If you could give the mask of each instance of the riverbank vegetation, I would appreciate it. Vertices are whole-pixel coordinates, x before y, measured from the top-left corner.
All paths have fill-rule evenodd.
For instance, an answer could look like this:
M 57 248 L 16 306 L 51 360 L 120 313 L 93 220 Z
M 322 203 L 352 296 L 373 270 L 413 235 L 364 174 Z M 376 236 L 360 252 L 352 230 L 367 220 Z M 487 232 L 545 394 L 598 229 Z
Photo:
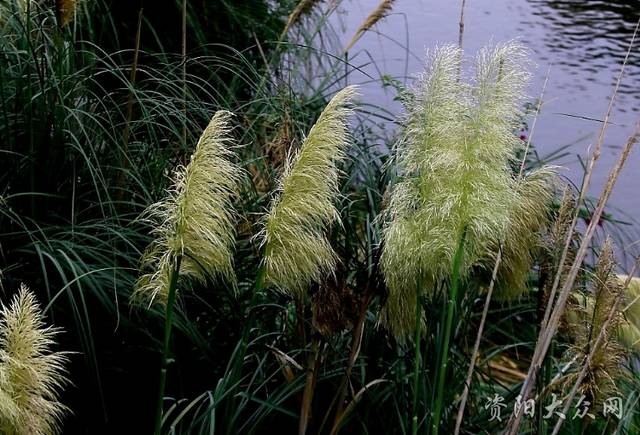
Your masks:
M 583 184 L 577 188 L 559 175 L 553 161 L 539 159 L 532 140 L 543 98 L 525 97 L 531 70 L 527 48 L 514 41 L 490 45 L 476 54 L 446 43 L 428 50 L 423 73 L 408 87 L 386 76 L 370 78 L 402 102 L 402 114 L 366 104 L 351 75 L 360 68 L 349 55 L 361 37 L 392 11 L 393 1 L 381 1 L 344 47 L 330 18 L 339 4 L 332 1 L 140 2 L 11 0 L 0 5 L 0 383 L 0 429 L 7 434 L 96 433 L 391 433 L 614 433 L 639 432 L 640 290 L 635 267 L 623 274 L 615 261 L 625 254 L 610 236 L 619 230 L 604 207 L 640 131 L 637 127 L 618 151 L 620 159 L 599 199 L 586 197 L 605 135 L 610 111 L 586 160 Z

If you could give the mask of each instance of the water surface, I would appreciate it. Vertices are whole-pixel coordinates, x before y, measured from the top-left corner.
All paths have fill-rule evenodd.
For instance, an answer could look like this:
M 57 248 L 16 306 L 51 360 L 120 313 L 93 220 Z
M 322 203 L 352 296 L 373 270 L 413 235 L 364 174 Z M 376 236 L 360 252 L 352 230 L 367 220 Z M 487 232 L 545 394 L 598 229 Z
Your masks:
M 517 38 L 528 46 L 536 65 L 528 94 L 533 99 L 540 95 L 547 72 L 550 67 L 543 108 L 532 138 L 539 155 L 546 156 L 565 145 L 569 154 L 552 163 L 564 166 L 561 173 L 576 184 L 581 183 L 583 173 L 581 160 L 585 162 L 589 148 L 595 141 L 619 72 L 637 21 L 640 17 L 640 2 L 627 0 L 614 2 L 587 0 L 466 0 L 463 48 L 469 57 L 485 44 Z M 387 73 L 407 81 L 422 69 L 425 49 L 439 43 L 457 43 L 460 0 L 397 0 L 392 14 L 361 39 L 352 51 L 354 64 L 364 64 L 369 58 L 376 63 L 363 68 L 373 76 Z M 593 178 L 589 195 L 599 195 L 623 145 L 640 117 L 640 40 L 631 54 L 612 114 L 610 126 L 605 137 L 603 153 Z M 636 222 L 628 229 L 632 236 L 619 247 L 639 252 L 638 245 L 631 246 L 640 232 L 640 149 L 636 149 L 627 163 L 609 202 L 609 210 L 622 219 Z M 346 43 L 365 18 L 378 4 L 380 0 L 348 0 L 342 3 L 339 20 Z M 370 102 L 389 108 L 395 112 L 400 110 L 391 92 L 385 93 L 378 84 L 369 84 L 363 88 L 364 98 Z

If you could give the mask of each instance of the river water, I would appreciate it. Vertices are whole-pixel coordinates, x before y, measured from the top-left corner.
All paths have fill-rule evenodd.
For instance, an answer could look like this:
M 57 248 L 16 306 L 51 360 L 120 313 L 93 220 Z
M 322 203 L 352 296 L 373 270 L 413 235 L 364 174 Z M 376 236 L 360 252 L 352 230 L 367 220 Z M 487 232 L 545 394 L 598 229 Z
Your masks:
M 582 178 L 582 164 L 596 138 L 618 75 L 637 21 L 640 17 L 640 0 L 617 1 L 567 0 L 559 1 L 537 0 L 466 0 L 463 49 L 469 57 L 486 44 L 517 38 L 530 48 L 534 62 L 533 77 L 528 93 L 532 100 L 539 97 L 548 71 L 549 76 L 542 109 L 532 140 L 540 157 L 547 157 L 563 146 L 566 154 L 551 163 L 562 166 L 561 174 L 580 186 Z M 391 14 L 369 31 L 350 51 L 352 64 L 362 66 L 366 73 L 378 78 L 383 74 L 388 74 L 408 83 L 423 67 L 425 49 L 440 43 L 457 43 L 461 2 L 457 0 L 396 0 Z M 629 59 L 604 142 L 604 149 L 589 191 L 590 196 L 598 196 L 604 185 L 622 147 L 640 116 L 640 41 L 636 42 Z M 610 199 L 608 211 L 618 218 L 633 223 L 626 228 L 627 237 L 619 242 L 618 249 L 637 254 L 640 229 L 640 149 L 636 149 L 631 155 Z M 345 0 L 338 9 L 337 27 L 346 44 L 360 24 L 379 5 L 379 0 Z M 363 85 L 363 100 L 397 112 L 401 110 L 397 102 L 393 101 L 394 92 L 383 90 L 378 82 Z M 356 74 L 349 80 L 367 82 L 365 76 Z

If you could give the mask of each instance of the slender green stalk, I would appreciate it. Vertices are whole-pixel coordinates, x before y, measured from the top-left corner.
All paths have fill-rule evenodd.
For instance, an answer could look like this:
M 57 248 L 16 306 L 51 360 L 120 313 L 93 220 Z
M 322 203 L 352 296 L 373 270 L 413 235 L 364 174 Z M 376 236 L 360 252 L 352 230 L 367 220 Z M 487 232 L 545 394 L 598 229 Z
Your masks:
M 464 229 L 459 240 L 455 255 L 453 264 L 452 279 L 448 303 L 446 320 L 443 341 L 441 351 L 441 357 L 438 372 L 437 392 L 436 395 L 434 417 L 432 423 L 432 434 L 437 435 L 439 429 L 445 380 L 448 360 L 449 344 L 451 333 L 455 308 L 459 286 L 460 276 L 460 264 L 461 266 L 464 250 L 464 246 L 466 235 L 466 229 Z
M 413 413 L 412 422 L 412 434 L 416 435 L 418 431 L 418 405 L 419 375 L 421 363 L 422 362 L 420 341 L 421 337 L 422 309 L 422 305 L 420 299 L 420 286 L 418 286 L 416 293 L 415 340 L 414 338 L 415 346 L 414 368 L 413 381 L 413 405 L 412 409 Z
M 243 333 L 241 339 L 243 344 L 243 348 L 246 347 L 253 317 L 253 309 L 257 302 L 258 295 L 264 288 L 266 274 L 266 270 L 264 266 L 261 266 L 258 271 L 252 292 L 251 299 L 249 305 L 249 309 L 246 321 L 243 329 Z
M 176 291 L 182 257 L 181 255 L 177 255 L 174 261 L 175 262 L 171 277 L 168 293 L 165 322 L 164 339 L 158 398 L 154 434 L 160 435 L 161 431 L 163 412 L 163 405 L 167 371 L 169 363 L 168 357 L 171 333 L 173 322 L 173 314 L 176 296 Z
M 229 378 L 234 383 L 236 379 L 241 379 L 244 360 L 247 352 L 250 332 L 254 316 L 253 311 L 258 299 L 258 295 L 263 289 L 265 284 L 266 270 L 263 264 L 258 271 L 254 285 L 245 324 L 244 325 L 239 346 L 239 351 L 232 356 L 233 362 Z M 228 412 L 235 412 L 237 395 L 231 395 L 230 404 L 228 408 Z M 227 430 L 228 434 L 232 433 L 233 424 L 229 424 Z M 227 418 L 227 421 L 231 421 L 231 418 Z

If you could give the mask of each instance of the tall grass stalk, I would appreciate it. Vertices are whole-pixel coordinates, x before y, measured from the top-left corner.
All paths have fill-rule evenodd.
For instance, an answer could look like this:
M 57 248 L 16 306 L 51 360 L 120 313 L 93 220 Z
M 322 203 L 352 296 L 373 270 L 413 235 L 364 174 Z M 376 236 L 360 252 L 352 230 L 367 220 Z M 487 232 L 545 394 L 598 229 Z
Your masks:
M 121 169 L 115 182 L 117 190 L 116 194 L 118 199 L 122 199 L 124 192 L 124 188 L 126 181 L 126 174 L 130 164 L 129 147 L 129 143 L 131 131 L 131 123 L 133 116 L 135 93 L 134 89 L 136 85 L 136 81 L 140 51 L 140 44 L 143 16 L 143 8 L 139 8 L 137 24 L 133 59 L 130 71 L 129 82 L 131 89 L 128 96 L 125 123 L 123 135 L 123 144 L 121 154 L 121 159 L 120 163 Z
M 382 320 L 397 337 L 404 338 L 410 330 L 415 334 L 414 298 L 416 276 L 433 292 L 447 283 L 438 342 L 438 360 L 432 395 L 434 413 L 430 428 L 435 433 L 440 429 L 449 352 L 460 282 L 471 275 L 474 266 L 482 265 L 483 270 L 494 270 L 496 252 L 503 240 L 509 248 L 498 275 L 500 280 L 526 290 L 525 281 L 531 266 L 530 252 L 537 242 L 533 235 L 543 220 L 549 195 L 547 182 L 554 172 L 547 168 L 533 172 L 520 187 L 511 167 L 522 144 L 513 133 L 514 124 L 521 114 L 519 102 L 529 75 L 526 69 L 526 49 L 517 43 L 509 43 L 492 48 L 485 48 L 477 56 L 474 84 L 459 81 L 462 50 L 453 46 L 438 48 L 427 62 L 427 70 L 419 82 L 415 93 L 407 103 L 404 134 L 397 148 L 396 159 L 400 180 L 393 188 L 389 207 L 391 218 L 384 231 L 382 267 L 389 290 Z M 459 175 L 456 182 L 449 182 L 452 171 Z
M 332 222 L 339 221 L 340 216 L 334 204 L 339 192 L 338 183 L 340 172 L 337 165 L 347 157 L 346 151 L 351 141 L 348 119 L 352 112 L 352 101 L 356 94 L 356 86 L 348 86 L 335 94 L 316 121 L 295 157 L 289 161 L 278 187 L 278 196 L 273 200 L 269 211 L 264 218 L 264 227 L 260 234 L 264 248 L 263 266 L 265 271 L 265 282 L 292 297 L 296 306 L 299 332 L 306 346 L 304 323 L 304 304 L 309 286 L 315 283 L 320 284 L 334 276 L 338 257 L 330 243 L 326 234 Z M 300 412 L 299 435 L 305 435 L 307 428 L 315 387 L 320 354 L 319 338 L 312 333 L 312 351 L 308 359 L 307 373 Z
M 463 47 L 464 24 L 464 14 L 465 10 L 466 0 L 462 0 L 461 3 L 459 25 L 458 46 L 461 50 Z
M 163 407 L 167 373 L 170 360 L 169 359 L 170 341 L 173 325 L 174 309 L 178 279 L 182 260 L 182 255 L 177 255 L 174 260 L 174 264 L 169 285 L 165 313 L 164 334 L 160 376 L 154 428 L 154 435 L 160 435 L 162 426 L 163 416 Z
M 183 116 L 182 145 L 183 149 L 186 149 L 187 143 L 187 71 L 187 0 L 182 0 L 181 17 L 181 45 L 182 67 Z
M 308 357 L 305 381 L 305 385 L 302 397 L 298 433 L 300 435 L 304 435 L 307 433 L 307 429 L 311 415 L 311 409 L 316 386 L 318 377 L 318 372 L 320 367 L 321 349 L 321 340 L 316 337 L 312 337 L 311 350 Z
M 475 367 L 475 362 L 478 357 L 481 340 L 491 300 L 502 258 L 502 248 L 500 248 L 497 254 L 495 263 L 484 304 L 480 323 L 474 344 L 473 352 L 472 352 L 466 377 L 462 396 L 460 402 L 459 408 L 456 419 L 454 434 L 457 435 L 460 431 L 463 419 L 466 404 L 471 386 L 471 384 Z
M 363 300 L 361 304 L 360 311 L 356 326 L 353 332 L 353 342 L 352 340 L 348 364 L 343 377 L 339 388 L 334 400 L 337 401 L 337 408 L 331 432 L 331 435 L 337 434 L 342 420 L 345 416 L 344 402 L 346 398 L 348 384 L 354 366 L 360 352 L 364 331 L 364 326 L 369 305 L 373 297 L 373 292 L 371 282 L 369 279 L 364 295 Z M 319 431 L 320 432 L 334 405 L 334 401 L 331 402 Z
M 414 343 L 414 362 L 413 381 L 412 420 L 412 434 L 415 435 L 418 433 L 419 407 L 418 397 L 419 399 L 420 375 L 422 363 L 421 346 L 422 326 L 422 315 L 423 310 L 420 292 L 416 292 L 415 296 L 416 298 L 415 328 Z
M 153 230 L 157 237 L 145 253 L 143 264 L 155 269 L 139 278 L 134 297 L 165 304 L 164 336 L 159 387 L 159 394 L 155 422 L 155 435 L 161 432 L 164 395 L 168 365 L 169 348 L 172 329 L 178 279 L 182 275 L 202 281 L 219 273 L 223 274 L 235 284 L 235 274 L 232 267 L 232 252 L 234 244 L 234 230 L 235 210 L 232 202 L 239 189 L 242 172 L 229 158 L 234 154 L 226 147 L 231 140 L 230 113 L 222 111 L 215 114 L 202 134 L 189 164 L 176 170 L 172 189 L 167 197 L 149 207 L 147 212 L 158 224 Z
M 439 350 L 440 359 L 437 368 L 437 382 L 435 400 L 435 406 L 432 423 L 432 434 L 437 435 L 440 427 L 441 414 L 443 407 L 444 390 L 447 371 L 449 362 L 448 358 L 450 347 L 449 345 L 453 323 L 455 309 L 458 302 L 458 291 L 460 286 L 461 276 L 461 267 L 463 262 L 464 248 L 467 230 L 465 227 L 460 236 L 453 263 L 453 268 L 451 276 L 450 292 L 448 297 L 446 318 L 444 326 L 444 335 L 441 348 Z M 414 414 L 414 426 L 413 435 L 417 435 L 417 418 Z
M 229 390 L 232 395 L 228 409 L 228 413 L 235 413 L 237 407 L 238 399 L 237 395 L 232 392 L 240 387 L 240 383 L 243 376 L 243 371 L 245 359 L 249 348 L 249 341 L 251 332 L 255 319 L 255 308 L 257 304 L 259 295 L 265 287 L 266 268 L 262 265 L 260 265 L 254 283 L 247 313 L 238 345 L 233 353 L 229 362 L 230 369 L 225 375 L 225 381 L 233 385 Z M 227 422 L 234 422 L 235 418 L 227 414 Z M 227 428 L 227 433 L 230 434 L 234 424 L 229 424 Z

